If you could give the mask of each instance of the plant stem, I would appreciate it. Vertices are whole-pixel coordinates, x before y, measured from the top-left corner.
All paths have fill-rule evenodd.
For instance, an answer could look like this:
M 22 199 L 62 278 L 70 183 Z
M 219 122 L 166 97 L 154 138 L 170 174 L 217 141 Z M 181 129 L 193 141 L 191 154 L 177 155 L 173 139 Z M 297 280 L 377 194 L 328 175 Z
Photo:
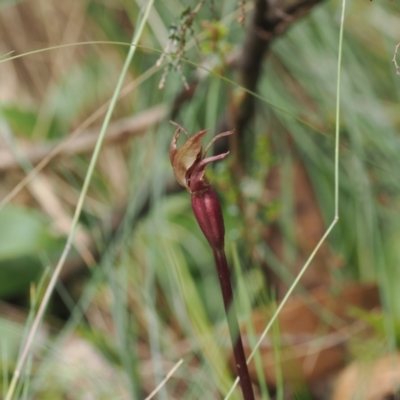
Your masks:
M 217 268 L 227 318 L 228 326 L 231 339 L 237 371 L 240 381 L 243 397 L 246 400 L 254 400 L 254 395 L 244 352 L 241 335 L 233 298 L 233 294 L 230 279 L 229 270 L 224 249 L 214 249 L 213 252 L 214 257 Z

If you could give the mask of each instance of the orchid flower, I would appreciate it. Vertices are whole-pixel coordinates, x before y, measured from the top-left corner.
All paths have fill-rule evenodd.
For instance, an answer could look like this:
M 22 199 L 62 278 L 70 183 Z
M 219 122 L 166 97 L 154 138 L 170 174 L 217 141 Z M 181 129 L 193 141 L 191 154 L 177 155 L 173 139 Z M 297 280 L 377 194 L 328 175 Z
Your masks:
M 208 130 L 203 130 L 190 137 L 184 128 L 174 122 L 169 121 L 178 128 L 174 133 L 170 148 L 170 159 L 176 180 L 190 192 L 193 212 L 202 231 L 212 249 L 219 277 L 233 350 L 244 400 L 254 400 L 254 395 L 249 375 L 233 299 L 233 294 L 230 279 L 228 266 L 224 248 L 224 238 L 225 232 L 223 216 L 219 199 L 216 193 L 205 175 L 205 168 L 209 163 L 224 159 L 229 153 L 206 157 L 207 152 L 215 141 L 224 136 L 230 135 L 234 131 L 229 131 L 216 135 L 203 152 L 202 145 L 202 139 Z M 176 144 L 182 131 L 187 137 L 186 142 L 178 149 Z

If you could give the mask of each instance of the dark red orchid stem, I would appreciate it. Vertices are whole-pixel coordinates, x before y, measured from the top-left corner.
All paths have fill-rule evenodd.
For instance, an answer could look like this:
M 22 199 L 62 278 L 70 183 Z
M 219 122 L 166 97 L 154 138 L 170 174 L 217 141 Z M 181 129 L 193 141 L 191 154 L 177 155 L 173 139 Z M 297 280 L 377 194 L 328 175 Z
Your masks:
M 243 395 L 245 400 L 254 400 L 254 395 L 246 360 L 236 312 L 233 299 L 232 287 L 231 287 L 229 270 L 226 258 L 225 251 L 223 250 L 214 250 L 213 253 L 219 277 L 228 324 L 234 355 L 235 361 Z
M 204 176 L 202 180 L 196 179 L 196 172 L 195 169 L 191 176 L 190 187 L 197 190 L 192 192 L 192 208 L 197 221 L 213 252 L 219 278 L 227 319 L 237 370 L 243 394 L 244 400 L 254 400 L 254 396 L 244 352 L 239 326 L 235 309 L 228 265 L 224 249 L 224 238 L 225 232 L 223 216 L 220 202 L 216 193 Z

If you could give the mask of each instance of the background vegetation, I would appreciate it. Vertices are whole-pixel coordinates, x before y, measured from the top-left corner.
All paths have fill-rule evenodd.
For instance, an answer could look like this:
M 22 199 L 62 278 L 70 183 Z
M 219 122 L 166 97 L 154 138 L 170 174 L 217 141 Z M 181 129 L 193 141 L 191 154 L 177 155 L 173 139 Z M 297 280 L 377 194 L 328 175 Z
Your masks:
M 192 133 L 210 127 L 207 138 L 230 128 L 237 130 L 231 142 L 222 142 L 218 151 L 229 148 L 232 154 L 208 173 L 223 202 L 226 230 L 226 244 L 248 354 L 291 284 L 335 216 L 335 129 L 338 56 L 342 53 L 339 185 L 340 219 L 312 261 L 250 365 L 258 398 L 351 399 L 353 389 L 361 398 L 382 399 L 397 392 L 400 380 L 396 349 L 400 340 L 400 249 L 399 178 L 400 79 L 392 62 L 396 44 L 400 41 L 399 1 L 352 1 L 347 5 L 342 49 L 338 48 L 342 4 L 337 1 L 264 2 L 155 0 L 148 17 L 144 12 L 147 2 L 93 0 L 69 1 L 0 1 L 0 370 L 0 397 L 6 399 L 11 379 L 33 320 L 74 223 L 74 215 L 107 108 L 115 90 L 134 35 L 141 23 L 146 23 L 117 102 L 84 201 L 75 237 L 14 394 L 14 399 L 145 399 L 176 365 L 173 375 L 155 395 L 160 399 L 223 399 L 235 381 L 218 280 L 210 252 L 190 210 L 190 196 L 175 185 L 167 150 L 174 130 L 167 120 L 172 119 Z M 375 395 L 368 384 L 376 381 L 381 391 Z M 348 363 L 353 375 L 338 375 Z M 368 361 L 369 369 L 356 369 Z M 230 398 L 241 398 L 238 390 Z

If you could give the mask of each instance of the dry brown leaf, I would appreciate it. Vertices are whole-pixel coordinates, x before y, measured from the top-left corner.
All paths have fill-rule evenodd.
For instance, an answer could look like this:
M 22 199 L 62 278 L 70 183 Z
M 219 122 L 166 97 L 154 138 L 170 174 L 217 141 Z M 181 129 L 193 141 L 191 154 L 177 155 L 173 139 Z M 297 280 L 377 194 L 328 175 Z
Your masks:
M 279 330 L 279 354 L 283 375 L 285 382 L 295 385 L 305 381 L 309 383 L 315 382 L 336 371 L 343 366 L 347 355 L 347 342 L 355 335 L 366 329 L 365 324 L 348 315 L 349 309 L 355 307 L 367 310 L 371 310 L 379 306 L 379 293 L 376 285 L 348 284 L 334 296 L 325 289 L 316 289 L 312 291 L 306 297 L 293 296 L 283 308 L 278 318 Z M 260 347 L 263 369 L 268 385 L 272 387 L 276 385 L 276 362 L 274 354 L 274 336 L 271 332 Z M 261 334 L 271 317 L 271 313 L 255 309 L 253 313 L 253 323 L 257 336 Z M 249 368 L 251 377 L 256 381 L 257 377 L 254 363 L 250 363 Z M 249 343 L 245 334 L 244 346 L 247 356 L 250 352 Z
M 387 354 L 376 360 L 365 362 L 354 362 L 350 365 L 341 373 L 336 382 L 331 400 L 385 400 L 397 398 L 394 395 L 400 391 L 400 353 L 394 354 Z

